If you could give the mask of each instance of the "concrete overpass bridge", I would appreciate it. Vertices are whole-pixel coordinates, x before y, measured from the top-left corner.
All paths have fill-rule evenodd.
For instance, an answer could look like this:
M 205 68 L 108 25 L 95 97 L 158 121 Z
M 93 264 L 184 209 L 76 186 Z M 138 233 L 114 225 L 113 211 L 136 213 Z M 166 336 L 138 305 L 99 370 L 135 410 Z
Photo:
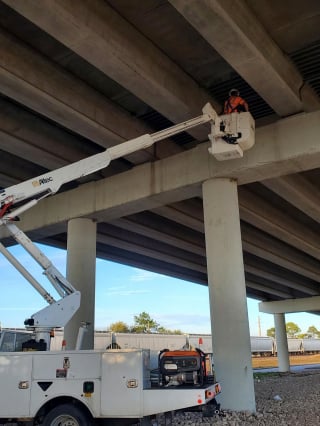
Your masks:
M 0 111 L 0 186 L 6 187 L 102 151 L 123 141 L 154 132 L 198 115 L 206 102 L 210 102 L 219 113 L 230 88 L 237 87 L 247 102 L 256 121 L 256 145 L 240 160 L 218 162 L 208 154 L 208 127 L 200 127 L 115 161 L 105 170 L 65 186 L 59 194 L 40 203 L 21 218 L 21 228 L 36 241 L 64 248 L 70 250 L 69 277 L 81 281 L 75 270 L 81 254 L 74 248 L 85 244 L 93 262 L 96 256 L 165 274 L 209 286 L 214 340 L 220 348 L 215 354 L 216 366 L 224 383 L 223 401 L 226 408 L 254 409 L 247 348 L 240 354 L 229 354 L 227 360 L 228 343 L 223 341 L 226 331 L 247 337 L 245 295 L 268 303 L 320 296 L 320 223 L 320 111 L 320 6 L 318 1 L 232 0 L 197 1 L 193 0 L 144 0 L 137 2 L 126 0 L 56 0 L 1 0 L 0 4 L 1 86 Z M 316 302 L 303 305 L 310 311 L 320 313 L 320 305 Z M 242 401 L 234 402 L 238 383 L 244 389 Z M 221 314 L 225 320 L 219 325 L 213 318 Z M 94 286 L 94 273 L 85 278 Z M 85 241 L 79 242 L 79 228 L 85 237 Z M 4 244 L 12 243 L 5 235 L 1 235 Z M 240 329 L 231 331 L 236 320 Z M 276 316 L 286 308 L 275 308 Z M 284 329 L 281 316 L 279 329 Z

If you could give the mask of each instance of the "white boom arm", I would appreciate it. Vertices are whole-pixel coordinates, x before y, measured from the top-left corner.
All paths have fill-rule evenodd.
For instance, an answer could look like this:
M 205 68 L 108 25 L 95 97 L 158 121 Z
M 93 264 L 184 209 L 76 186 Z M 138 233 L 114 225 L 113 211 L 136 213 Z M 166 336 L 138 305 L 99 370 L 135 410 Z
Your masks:
M 34 206 L 42 199 L 57 192 L 63 184 L 95 172 L 108 166 L 111 161 L 142 149 L 148 148 L 158 141 L 165 139 L 194 127 L 211 122 L 211 133 L 208 138 L 212 141 L 212 146 L 209 150 L 218 160 L 236 158 L 243 155 L 240 148 L 235 146 L 237 140 L 243 144 L 241 149 L 247 149 L 253 145 L 252 141 L 246 145 L 248 136 L 252 139 L 253 126 L 249 132 L 250 124 L 245 118 L 241 120 L 232 114 L 220 118 L 210 104 L 206 104 L 202 111 L 202 115 L 153 134 L 147 134 L 106 149 L 105 151 L 56 170 L 52 171 L 5 189 L 0 190 L 0 226 L 5 226 L 16 241 L 24 247 L 43 269 L 45 274 L 62 299 L 57 301 L 48 293 L 10 253 L 0 242 L 0 251 L 31 284 L 50 305 L 32 316 L 27 322 L 28 326 L 33 327 L 40 337 L 47 337 L 51 328 L 64 326 L 80 306 L 80 294 L 62 275 L 53 265 L 50 261 L 12 221 L 23 212 Z M 227 154 L 224 158 L 220 148 L 216 156 L 214 148 L 217 143 L 222 143 Z M 19 202 L 20 206 L 12 210 L 13 206 Z M 228 144 L 233 144 L 233 148 L 229 149 Z M 24 200 L 26 204 L 21 204 Z
M 202 124 L 209 122 L 214 122 L 218 116 L 209 103 L 203 109 L 203 115 L 161 131 L 151 134 L 146 134 L 137 138 L 130 140 L 109 148 L 103 152 L 39 176 L 5 189 L 0 190 L 0 204 L 3 212 L 2 221 L 6 221 L 11 220 L 26 210 L 32 207 L 42 198 L 57 192 L 63 184 L 95 172 L 108 166 L 111 161 L 142 149 L 148 148 L 158 141 L 165 139 L 171 136 Z M 20 207 L 13 212 L 7 213 L 6 209 L 14 204 L 40 195 L 38 199 L 34 198 L 29 202 Z

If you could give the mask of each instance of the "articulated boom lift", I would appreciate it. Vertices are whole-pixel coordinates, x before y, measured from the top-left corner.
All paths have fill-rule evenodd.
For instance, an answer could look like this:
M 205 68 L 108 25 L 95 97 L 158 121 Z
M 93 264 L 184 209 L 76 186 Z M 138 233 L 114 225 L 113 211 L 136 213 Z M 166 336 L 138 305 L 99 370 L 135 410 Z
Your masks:
M 80 294 L 55 267 L 51 262 L 13 222 L 15 218 L 34 206 L 42 199 L 57 192 L 63 184 L 95 172 L 108 166 L 112 160 L 119 158 L 139 150 L 147 148 L 159 141 L 202 124 L 211 123 L 211 131 L 209 135 L 212 145 L 208 151 L 219 160 L 231 159 L 242 157 L 243 151 L 252 147 L 254 143 L 254 121 L 249 113 L 233 114 L 218 116 L 210 104 L 206 104 L 202 111 L 202 115 L 153 134 L 146 134 L 107 149 L 103 152 L 13 186 L 0 190 L 0 226 L 4 226 L 15 240 L 34 258 L 43 269 L 44 273 L 62 299 L 56 301 L 43 287 L 0 242 L 0 251 L 40 294 L 50 305 L 41 310 L 25 321 L 25 325 L 35 333 L 35 341 L 43 343 L 49 350 L 50 340 L 50 333 L 53 328 L 65 326 L 80 306 Z M 19 207 L 13 207 L 19 202 Z M 81 344 L 81 339 L 77 341 Z

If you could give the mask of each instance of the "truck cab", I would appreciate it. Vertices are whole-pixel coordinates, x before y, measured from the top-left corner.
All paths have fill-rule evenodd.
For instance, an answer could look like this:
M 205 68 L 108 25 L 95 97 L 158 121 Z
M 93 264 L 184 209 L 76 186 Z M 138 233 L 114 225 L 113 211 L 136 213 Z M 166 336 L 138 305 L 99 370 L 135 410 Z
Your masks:
M 22 351 L 22 345 L 31 339 L 32 333 L 25 330 L 18 330 L 2 329 L 0 332 L 0 352 L 17 352 Z

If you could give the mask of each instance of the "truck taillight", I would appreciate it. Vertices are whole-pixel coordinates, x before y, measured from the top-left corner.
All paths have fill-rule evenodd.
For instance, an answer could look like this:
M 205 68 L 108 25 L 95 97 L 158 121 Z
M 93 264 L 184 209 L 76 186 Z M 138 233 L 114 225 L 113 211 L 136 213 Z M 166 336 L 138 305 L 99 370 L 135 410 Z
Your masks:
M 208 399 L 212 399 L 215 395 L 215 393 L 211 390 L 206 390 L 205 393 L 205 398 Z

